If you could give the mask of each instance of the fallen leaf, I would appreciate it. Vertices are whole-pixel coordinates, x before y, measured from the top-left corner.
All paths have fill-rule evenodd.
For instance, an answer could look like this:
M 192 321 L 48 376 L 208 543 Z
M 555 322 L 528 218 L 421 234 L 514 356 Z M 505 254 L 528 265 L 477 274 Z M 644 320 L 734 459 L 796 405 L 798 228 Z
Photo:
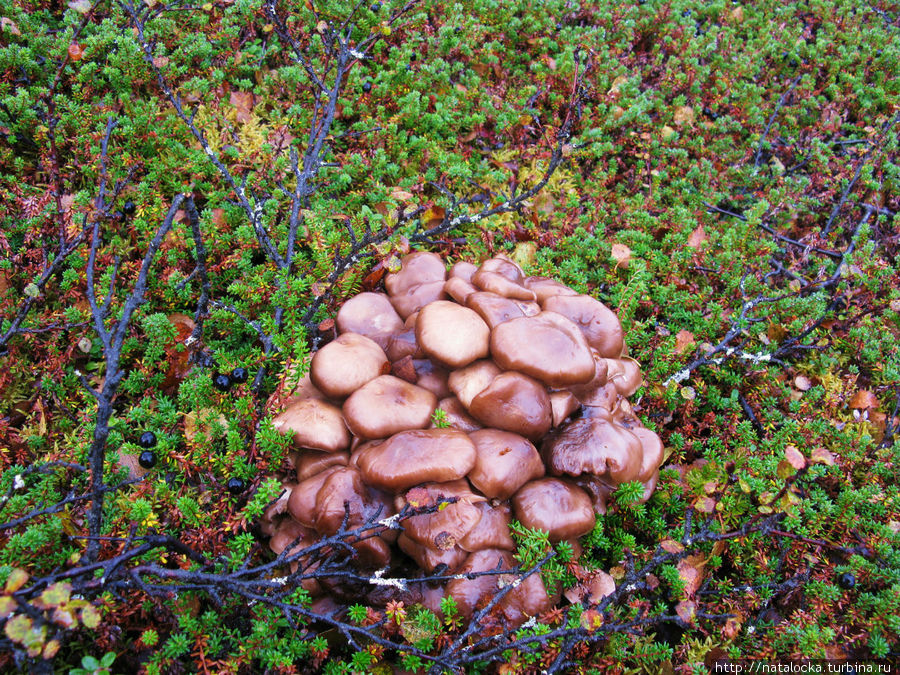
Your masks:
M 670 140 L 677 133 L 675 129 L 668 125 L 664 125 L 661 130 L 660 133 L 661 138 L 665 141 Z
M 684 622 L 689 624 L 692 623 L 696 613 L 696 602 L 686 600 L 679 602 L 676 606 L 676 613 Z
M 158 56 L 153 58 L 152 62 L 155 68 L 161 69 L 165 67 L 169 64 L 169 58 L 164 56 Z
M 674 121 L 676 125 L 681 126 L 686 124 L 689 125 L 694 122 L 695 116 L 693 108 L 689 106 L 680 106 L 675 109 L 674 116 Z
M 413 194 L 396 186 L 395 188 L 392 188 L 390 195 L 394 199 L 400 201 L 408 201 L 413 198 Z
M 794 387 L 800 391 L 808 391 L 812 387 L 812 383 L 805 375 L 799 375 L 794 378 Z
M 0 17 L 0 31 L 8 32 L 14 35 L 22 35 L 16 23 L 7 17 Z
M 236 118 L 239 122 L 244 123 L 248 122 L 252 118 L 253 102 L 253 94 L 249 92 L 231 91 L 229 98 L 230 104 L 236 108 Z
M 680 354 L 688 347 L 695 343 L 695 337 L 692 332 L 682 329 L 676 335 L 674 351 Z
M 28 572 L 20 568 L 13 568 L 8 577 L 5 586 L 5 591 L 8 593 L 14 593 L 20 589 L 28 580 L 29 576 Z
M 79 61 L 83 58 L 84 50 L 82 46 L 77 43 L 73 43 L 68 46 L 67 52 L 70 58 L 74 61 Z
M 705 559 L 703 555 L 697 554 L 692 554 L 679 561 L 676 567 L 680 578 L 684 583 L 684 595 L 689 598 L 693 597 L 699 588 L 702 582 L 705 565 Z
M 691 233 L 688 238 L 687 245 L 694 248 L 698 248 L 708 240 L 707 236 L 702 225 L 698 225 Z
M 615 592 L 615 582 L 611 575 L 601 570 L 598 570 L 590 583 L 589 587 L 590 593 L 588 597 L 591 604 L 597 604 L 605 597 L 610 595 Z
M 874 394 L 867 390 L 859 390 L 853 397 L 848 406 L 853 409 L 876 409 L 881 405 Z
M 831 466 L 835 464 L 835 459 L 833 454 L 829 451 L 821 447 L 812 449 L 811 458 L 814 462 L 824 464 Z
M 673 539 L 669 538 L 664 540 L 660 544 L 661 548 L 666 551 L 670 553 L 675 554 L 682 552 L 684 550 L 684 546 L 679 542 Z
M 785 457 L 789 464 L 795 469 L 800 470 L 806 466 L 806 460 L 803 454 L 793 445 L 790 445 L 785 448 Z
M 613 79 L 612 85 L 607 93 L 610 95 L 618 95 L 621 85 L 625 84 L 628 80 L 627 76 L 621 75 Z
M 67 3 L 68 7 L 74 10 L 79 13 L 84 14 L 88 13 L 92 7 L 90 0 L 73 0 Z
M 623 244 L 617 243 L 612 245 L 611 252 L 611 256 L 616 262 L 616 268 L 627 268 L 630 262 L 631 256 L 631 249 Z

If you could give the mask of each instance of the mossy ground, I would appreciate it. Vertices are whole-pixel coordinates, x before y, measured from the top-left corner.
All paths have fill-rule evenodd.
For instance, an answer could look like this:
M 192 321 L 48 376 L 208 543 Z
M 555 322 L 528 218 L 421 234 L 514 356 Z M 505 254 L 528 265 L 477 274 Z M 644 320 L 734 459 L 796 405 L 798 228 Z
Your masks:
M 158 461 L 145 480 L 107 495 L 100 556 L 114 557 L 137 536 L 166 534 L 223 563 L 270 557 L 249 529 L 276 492 L 287 447 L 267 422 L 274 412 L 267 403 L 347 296 L 376 286 L 422 227 L 438 225 L 457 197 L 484 196 L 457 209 L 471 214 L 539 181 L 566 120 L 574 130 L 547 185 L 519 211 L 485 218 L 433 237 L 427 247 L 455 261 L 506 252 L 533 274 L 552 275 L 616 308 L 647 383 L 636 397 L 642 418 L 662 436 L 668 455 L 657 492 L 647 504 L 633 507 L 628 489 L 587 540 L 580 567 L 558 565 L 560 577 L 600 567 L 621 581 L 647 561 L 657 560 L 640 588 L 623 590 L 614 606 L 542 617 L 533 634 L 573 627 L 584 640 L 547 639 L 544 647 L 505 654 L 505 672 L 536 672 L 552 663 L 565 643 L 588 670 L 701 672 L 718 657 L 898 658 L 900 651 L 900 497 L 897 486 L 900 310 L 898 275 L 900 16 L 894 3 L 829 0 L 749 3 L 648 0 L 632 4 L 469 0 L 457 3 L 423 0 L 391 24 L 398 2 L 363 5 L 353 14 L 354 37 L 379 36 L 368 58 L 352 66 L 342 84 L 320 172 L 302 209 L 296 254 L 286 270 L 265 256 L 235 192 L 209 157 L 213 155 L 250 190 L 277 251 L 285 252 L 295 185 L 288 148 L 305 148 L 315 103 L 308 77 L 259 0 L 226 0 L 201 4 L 0 1 L 0 306 L 6 354 L 0 358 L 0 495 L 0 566 L 7 597 L 77 563 L 86 546 L 87 499 L 14 525 L 16 519 L 89 490 L 88 475 L 59 462 L 87 465 L 98 406 L 82 384 L 103 385 L 105 356 L 86 297 L 89 235 L 42 281 L 61 240 L 100 218 L 96 284 L 102 301 L 115 276 L 112 316 L 123 307 L 151 239 L 178 193 L 191 194 L 198 207 L 213 301 L 201 338 L 216 365 L 189 364 L 171 315 L 194 315 L 201 290 L 189 213 L 180 210 L 154 261 L 145 296 L 122 346 L 122 379 L 107 442 L 107 483 L 117 483 L 116 452 L 138 456 L 141 431 L 156 432 Z M 24 625 L 24 609 L 3 603 L 8 667 L 14 650 L 34 649 L 32 666 L 47 655 L 62 672 L 86 655 L 117 654 L 113 671 L 262 670 L 374 671 L 401 657 L 369 645 L 359 653 L 300 634 L 277 610 L 195 592 L 157 598 L 135 589 L 96 595 L 97 616 L 69 596 L 46 597 Z M 319 38 L 350 15 L 350 2 L 272 4 L 314 66 L 324 60 Z M 416 634 L 435 637 L 424 650 L 440 650 L 461 629 L 418 613 Z M 336 264 L 368 230 L 386 235 L 330 283 Z M 211 372 L 248 368 L 252 379 L 223 393 L 213 388 Z M 156 549 L 140 561 L 189 568 L 185 557 Z M 179 96 L 206 149 L 167 98 L 163 84 Z M 107 171 L 109 213 L 96 213 L 97 184 Z M 544 544 L 524 535 L 523 557 L 537 560 Z M 109 118 L 117 120 L 104 170 L 100 161 Z M 753 534 L 716 539 L 781 513 Z M 231 496 L 224 487 L 233 476 L 246 480 L 247 491 Z M 361 609 L 349 616 L 363 625 L 381 611 Z M 268 368 L 256 391 L 250 387 L 261 364 Z M 115 215 L 129 200 L 137 207 L 133 216 Z M 12 324 L 24 302 L 30 307 L 22 323 Z M 128 8 L 142 17 L 143 39 Z M 422 207 L 409 222 L 397 215 Z

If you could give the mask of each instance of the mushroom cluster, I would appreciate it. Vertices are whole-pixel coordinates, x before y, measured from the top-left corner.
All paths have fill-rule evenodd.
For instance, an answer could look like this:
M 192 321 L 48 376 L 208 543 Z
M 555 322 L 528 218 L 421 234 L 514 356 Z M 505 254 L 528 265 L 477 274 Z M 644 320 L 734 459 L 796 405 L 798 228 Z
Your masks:
M 609 495 L 623 482 L 641 481 L 646 501 L 655 487 L 664 450 L 658 436 L 641 425 L 627 401 L 643 381 L 637 362 L 627 357 L 622 328 L 614 312 L 598 301 L 550 278 L 526 276 L 512 260 L 498 255 L 479 266 L 460 261 L 449 269 L 437 254 L 418 252 L 404 256 L 400 270 L 385 277 L 386 293 L 362 292 L 344 303 L 337 316 L 338 337 L 314 353 L 309 371 L 275 421 L 276 428 L 293 437 L 296 480 L 286 484 L 284 496 L 269 508 L 261 524 L 277 554 L 292 544 L 302 548 L 338 531 L 345 519 L 349 529 L 413 506 L 452 500 L 445 508 L 403 519 L 401 533 L 387 528 L 378 536 L 352 541 L 360 569 L 378 569 L 410 559 L 426 574 L 480 572 L 515 567 L 509 521 L 548 531 L 550 542 L 573 541 L 593 530 L 596 514 L 605 514 Z M 495 610 L 513 626 L 549 608 L 559 598 L 557 589 L 545 588 L 538 574 L 530 576 L 505 595 Z M 468 616 L 503 584 L 502 574 L 451 580 L 442 590 L 423 593 L 422 602 L 434 606 L 443 592 L 453 596 L 462 615 Z M 319 582 L 306 584 L 312 593 L 324 592 Z

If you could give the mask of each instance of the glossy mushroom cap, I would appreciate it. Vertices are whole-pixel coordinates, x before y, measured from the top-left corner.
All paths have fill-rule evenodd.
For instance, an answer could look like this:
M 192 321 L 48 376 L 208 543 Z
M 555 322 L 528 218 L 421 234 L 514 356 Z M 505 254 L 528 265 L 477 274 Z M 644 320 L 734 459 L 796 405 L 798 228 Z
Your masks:
M 439 550 L 447 550 L 457 545 L 479 522 L 483 512 L 476 506 L 487 499 L 473 493 L 465 478 L 443 483 L 428 483 L 412 489 L 403 497 L 398 497 L 397 503 L 398 511 L 410 499 L 417 499 L 421 503 L 435 504 L 442 500 L 456 500 L 437 511 L 413 516 L 401 521 L 406 535 L 411 539 L 425 546 Z
M 542 304 L 543 309 L 561 314 L 575 323 L 583 333 L 589 345 L 606 358 L 619 358 L 623 352 L 624 338 L 622 326 L 616 314 L 602 303 L 586 295 L 569 296 L 565 295 L 557 295 L 547 298 Z
M 438 403 L 438 408 L 444 412 L 447 425 L 451 428 L 457 429 L 466 432 L 474 431 L 483 428 L 481 424 L 470 415 L 455 396 L 451 396 L 443 399 Z
M 390 364 L 382 348 L 371 339 L 357 333 L 343 333 L 334 340 L 317 351 L 311 360 L 310 373 L 313 384 L 328 397 L 338 399 L 345 398 L 374 378 L 389 372 Z
M 490 292 L 480 291 L 468 295 L 465 300 L 465 305 L 473 310 L 493 329 L 498 325 L 513 318 L 536 315 L 542 310 L 537 303 L 518 300 L 512 300 Z
M 508 498 L 527 482 L 543 476 L 545 472 L 544 465 L 534 445 L 525 438 L 514 433 L 492 429 L 484 429 L 468 434 L 477 452 L 474 466 L 468 475 L 470 481 L 476 488 L 488 497 L 504 500 Z
M 475 447 L 466 434 L 454 429 L 429 429 L 397 433 L 381 443 L 373 444 L 362 450 L 356 460 L 365 481 L 369 485 L 395 492 L 428 482 L 446 482 L 462 478 L 474 467 L 476 456 Z
M 529 276 L 524 281 L 524 285 L 535 293 L 537 302 L 543 304 L 548 298 L 556 296 L 575 296 L 579 295 L 577 291 L 549 277 L 535 276 Z
M 343 404 L 343 413 L 347 425 L 356 436 L 363 439 L 372 439 L 385 438 L 400 431 L 427 427 L 438 400 L 432 392 L 390 375 L 382 375 L 370 381 L 351 395 Z
M 470 309 L 449 301 L 435 301 L 424 307 L 421 311 L 416 323 L 416 337 L 424 352 L 433 359 L 451 368 L 460 368 L 488 355 L 489 347 L 490 329 L 476 312 Z
M 528 483 L 517 492 L 511 500 L 516 518 L 524 527 L 545 530 L 548 534 L 551 542 L 580 537 L 594 529 L 595 517 L 591 499 L 585 491 L 573 484 L 557 478 L 543 478 Z
M 328 402 L 316 399 L 303 399 L 295 401 L 273 420 L 273 427 L 284 434 L 291 434 L 294 446 L 298 448 L 316 449 L 331 452 L 335 452 L 347 449 L 350 443 L 350 434 L 345 423 L 340 409 Z
M 316 507 L 316 501 L 319 490 L 330 475 L 344 467 L 333 466 L 292 486 L 288 504 L 288 509 L 292 517 L 301 524 L 311 529 L 315 529 Z
M 641 470 L 643 449 L 640 441 L 634 434 L 615 422 L 601 417 L 583 417 L 567 424 L 560 430 L 548 436 L 542 447 L 542 454 L 551 475 L 563 475 L 578 476 L 585 473 L 593 474 L 615 485 L 638 479 Z
M 481 517 L 477 524 L 459 541 L 459 546 L 470 553 L 488 548 L 511 550 L 515 550 L 515 543 L 511 536 L 509 527 L 511 522 L 511 508 L 508 503 L 503 502 L 493 506 L 487 501 L 475 504 L 481 513 Z
M 336 323 L 341 333 L 357 333 L 371 338 L 380 344 L 379 339 L 403 329 L 403 320 L 394 309 L 387 295 L 381 293 L 363 292 L 346 301 L 338 312 Z
M 607 377 L 608 381 L 614 384 L 619 395 L 626 397 L 631 396 L 641 386 L 643 379 L 639 366 L 633 359 L 606 359 L 607 363 Z
M 587 342 L 578 327 L 568 319 L 558 314 L 545 311 L 535 316 L 512 319 L 497 326 L 492 332 L 490 349 L 493 359 L 502 369 L 513 370 L 529 375 L 549 386 L 558 387 L 588 383 L 595 376 L 595 363 Z
M 517 433 L 530 439 L 538 440 L 544 436 L 551 427 L 551 404 L 546 388 L 532 378 L 517 372 L 504 372 L 494 378 L 489 385 L 474 397 L 469 406 L 469 412 L 473 417 L 486 426 Z
M 401 266 L 400 271 L 388 274 L 385 278 L 385 286 L 389 295 L 393 296 L 406 293 L 409 289 L 420 284 L 439 281 L 443 282 L 446 278 L 446 270 L 443 260 L 437 254 L 426 252 L 414 252 L 404 256 L 401 260 Z
M 345 451 L 339 452 L 327 452 L 312 450 L 301 450 L 292 454 L 292 462 L 296 472 L 298 482 L 318 474 L 327 469 L 336 466 L 347 466 L 350 454 Z
M 446 294 L 455 301 L 462 305 L 466 305 L 466 298 L 479 290 L 466 280 L 459 277 L 450 276 L 445 283 L 443 289 Z
M 464 407 L 468 409 L 474 397 L 486 388 L 502 371 L 493 361 L 485 359 L 475 362 L 464 368 L 451 372 L 448 381 L 449 388 L 453 392 Z

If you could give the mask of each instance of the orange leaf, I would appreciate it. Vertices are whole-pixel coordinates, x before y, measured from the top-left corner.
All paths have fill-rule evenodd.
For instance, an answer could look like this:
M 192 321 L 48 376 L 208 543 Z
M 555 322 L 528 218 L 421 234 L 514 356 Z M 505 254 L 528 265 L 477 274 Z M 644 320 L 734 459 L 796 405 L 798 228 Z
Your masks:
M 611 255 L 616 262 L 616 268 L 627 268 L 630 262 L 631 254 L 631 250 L 627 245 L 617 243 L 612 245 Z
M 802 453 L 794 446 L 790 445 L 785 448 L 785 457 L 789 464 L 795 469 L 799 470 L 806 466 L 806 460 Z
M 866 408 L 876 409 L 881 405 L 874 394 L 867 390 L 859 390 L 853 397 L 849 403 L 849 407 L 855 409 L 868 409 Z
M 77 43 L 73 43 L 69 45 L 67 50 L 69 57 L 74 61 L 80 61 L 83 57 L 84 51 L 82 46 Z
M 698 225 L 689 236 L 687 243 L 687 245 L 694 248 L 698 248 L 708 240 L 707 236 L 702 225 Z
M 229 98 L 230 104 L 236 108 L 237 112 L 236 118 L 240 122 L 245 123 L 250 120 L 253 107 L 253 94 L 250 92 L 231 91 Z
M 811 457 L 814 462 L 824 464 L 831 466 L 835 464 L 835 459 L 833 454 L 829 451 L 822 447 L 817 447 L 812 450 Z
M 677 353 L 681 353 L 690 346 L 695 343 L 695 337 L 693 333 L 687 330 L 680 330 L 676 335 L 674 351 Z

